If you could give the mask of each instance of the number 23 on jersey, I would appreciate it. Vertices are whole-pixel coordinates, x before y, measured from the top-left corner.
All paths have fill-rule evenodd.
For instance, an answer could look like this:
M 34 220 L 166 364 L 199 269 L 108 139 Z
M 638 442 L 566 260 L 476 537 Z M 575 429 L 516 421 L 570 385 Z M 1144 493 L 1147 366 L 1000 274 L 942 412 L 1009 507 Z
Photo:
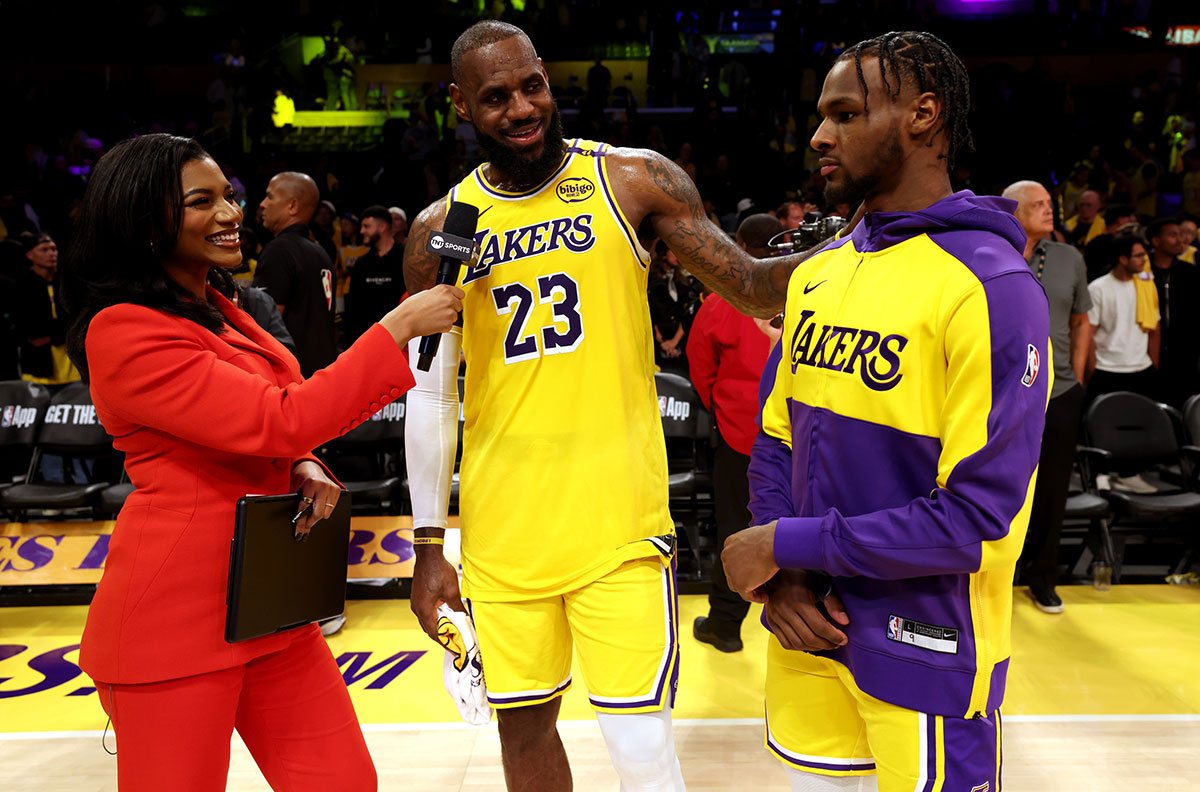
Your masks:
M 490 288 L 497 316 L 510 315 L 508 328 L 504 341 L 504 356 L 506 365 L 537 358 L 541 356 L 573 352 L 584 338 L 578 283 L 563 271 L 537 277 L 534 289 L 519 281 Z M 551 305 L 554 323 L 539 328 L 527 328 L 531 312 L 535 305 Z

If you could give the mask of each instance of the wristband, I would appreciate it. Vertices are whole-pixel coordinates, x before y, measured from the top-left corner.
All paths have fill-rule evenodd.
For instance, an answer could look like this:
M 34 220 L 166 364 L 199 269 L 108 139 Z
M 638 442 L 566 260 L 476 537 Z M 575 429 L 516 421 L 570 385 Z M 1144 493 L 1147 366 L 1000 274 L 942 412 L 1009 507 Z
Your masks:
M 412 545 L 416 546 L 421 545 L 444 545 L 444 537 L 421 536 L 423 537 L 413 537 L 411 541 Z

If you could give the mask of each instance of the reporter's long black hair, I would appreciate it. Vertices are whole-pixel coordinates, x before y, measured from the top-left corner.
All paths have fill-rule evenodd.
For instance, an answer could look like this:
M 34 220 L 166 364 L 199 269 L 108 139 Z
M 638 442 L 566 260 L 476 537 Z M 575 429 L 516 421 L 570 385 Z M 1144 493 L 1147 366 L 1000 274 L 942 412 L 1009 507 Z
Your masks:
M 164 134 L 151 134 L 121 142 L 100 159 L 86 190 L 72 245 L 65 260 L 63 283 L 65 301 L 71 318 L 67 339 L 68 354 L 87 382 L 86 339 L 91 320 L 100 310 L 118 303 L 134 303 L 189 319 L 218 334 L 224 332 L 224 318 L 218 310 L 195 297 L 165 274 L 162 263 L 175 248 L 182 217 L 181 168 L 188 162 L 210 156 L 194 139 Z M 222 267 L 212 267 L 208 274 L 208 283 L 231 300 L 236 288 L 232 278 Z

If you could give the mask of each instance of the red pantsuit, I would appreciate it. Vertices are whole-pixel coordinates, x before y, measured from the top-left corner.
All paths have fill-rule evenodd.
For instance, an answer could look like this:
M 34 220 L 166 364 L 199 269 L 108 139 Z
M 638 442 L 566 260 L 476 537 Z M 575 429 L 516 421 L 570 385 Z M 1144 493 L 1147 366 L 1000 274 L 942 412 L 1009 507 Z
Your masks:
M 235 727 L 273 789 L 300 792 L 354 792 L 376 789 L 376 775 L 345 685 L 320 632 L 314 627 L 289 632 L 289 646 L 233 667 L 185 678 L 131 685 L 99 685 L 100 698 L 117 734 L 119 788 L 124 792 L 160 791 L 203 792 L 225 789 L 230 757 L 230 736 Z
M 237 499 L 247 494 L 289 493 L 292 467 L 324 442 L 353 428 L 413 385 L 404 354 L 383 327 L 373 326 L 335 362 L 303 382 L 295 358 L 248 316 L 210 288 L 208 298 L 226 317 L 227 331 L 220 336 L 186 319 L 126 303 L 100 311 L 90 325 L 87 342 L 91 392 L 98 416 L 113 438 L 135 488 L 118 517 L 102 579 L 90 608 L 81 646 L 80 665 L 95 681 L 118 733 L 120 790 L 223 790 L 231 730 L 237 726 L 275 790 L 374 789 L 374 772 L 340 675 L 315 625 L 230 645 L 223 640 L 229 551 Z M 354 782 L 327 784 L 331 773 Z

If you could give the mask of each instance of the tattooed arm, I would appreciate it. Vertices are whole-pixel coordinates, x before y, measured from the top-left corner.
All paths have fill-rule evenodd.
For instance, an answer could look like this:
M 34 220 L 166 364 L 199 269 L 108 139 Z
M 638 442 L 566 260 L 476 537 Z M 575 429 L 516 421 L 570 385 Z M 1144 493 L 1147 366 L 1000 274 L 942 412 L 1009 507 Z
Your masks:
M 753 258 L 707 218 L 700 196 L 689 176 L 674 163 L 655 152 L 639 149 L 613 149 L 607 155 L 607 165 L 617 200 L 626 217 L 635 228 L 649 227 L 672 250 L 683 266 L 743 314 L 768 319 L 783 309 L 790 274 L 800 263 L 833 240 L 826 240 L 810 250 L 788 256 L 761 260 Z
M 440 258 L 427 251 L 429 237 L 433 230 L 441 230 L 445 222 L 446 202 L 444 198 L 430 205 L 419 213 L 410 227 L 408 238 L 404 245 L 403 264 L 404 282 L 409 293 L 413 294 L 434 287 Z

